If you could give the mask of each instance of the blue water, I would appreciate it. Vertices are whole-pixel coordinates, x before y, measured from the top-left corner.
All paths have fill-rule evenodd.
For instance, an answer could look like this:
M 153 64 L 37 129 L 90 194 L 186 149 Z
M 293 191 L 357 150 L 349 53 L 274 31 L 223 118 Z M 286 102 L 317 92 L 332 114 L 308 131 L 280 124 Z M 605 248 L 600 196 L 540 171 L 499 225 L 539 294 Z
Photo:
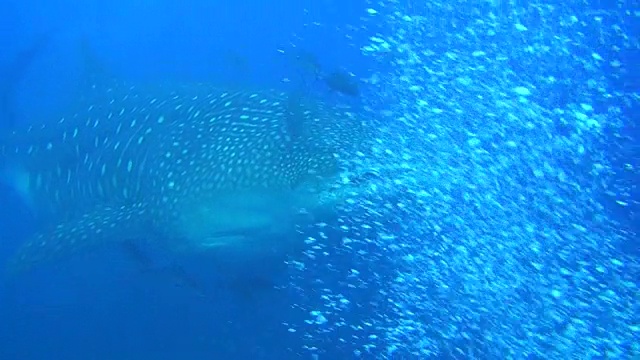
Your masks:
M 589 180 L 592 162 L 574 162 L 574 153 L 557 151 L 552 167 L 564 165 L 568 177 L 575 176 L 577 186 L 557 187 L 568 203 L 582 193 L 586 199 L 573 208 L 585 225 L 592 215 L 580 213 L 580 206 L 602 204 L 602 214 L 616 223 L 622 240 L 606 244 L 607 258 L 602 260 L 590 244 L 569 252 L 583 254 L 576 262 L 585 269 L 605 264 L 606 271 L 592 271 L 599 284 L 608 284 L 618 296 L 602 302 L 546 311 L 533 284 L 514 295 L 512 316 L 491 309 L 492 301 L 463 303 L 461 299 L 482 286 L 468 281 L 482 265 L 452 267 L 426 262 L 416 250 L 447 232 L 483 262 L 496 257 L 481 255 L 502 241 L 492 215 L 470 216 L 483 208 L 469 203 L 449 208 L 445 201 L 433 206 L 442 231 L 417 231 L 420 216 L 408 208 L 423 206 L 411 182 L 393 185 L 406 191 L 396 197 L 373 202 L 382 210 L 374 217 L 366 206 L 349 210 L 333 231 L 313 229 L 307 235 L 327 234 L 323 246 L 302 272 L 291 269 L 277 280 L 279 290 L 219 288 L 206 260 L 179 264 L 186 277 L 169 270 L 175 259 L 158 249 L 144 249 L 153 263 L 141 271 L 140 265 L 119 248 L 104 249 L 42 267 L 16 279 L 6 279 L 0 286 L 0 359 L 499 359 L 539 359 L 541 353 L 589 356 L 596 359 L 630 359 L 640 355 L 640 308 L 628 297 L 638 285 L 640 246 L 640 129 L 638 123 L 640 75 L 635 64 L 640 62 L 638 5 L 574 4 L 578 21 L 603 16 L 570 33 L 585 32 L 579 45 L 567 48 L 579 57 L 593 60 L 589 50 L 608 60 L 599 70 L 574 68 L 574 62 L 527 61 L 525 47 L 539 43 L 556 46 L 547 32 L 536 37 L 533 30 L 546 21 L 543 15 L 509 1 L 448 2 L 452 8 L 434 16 L 435 4 L 413 1 L 363 2 L 293 0 L 224 2 L 220 1 L 5 1 L 0 2 L 0 75 L 16 123 L 50 121 L 74 102 L 74 89 L 83 76 L 79 42 L 86 39 L 109 71 L 131 81 L 206 81 L 235 87 L 256 86 L 294 91 L 302 89 L 332 105 L 347 103 L 375 117 L 388 132 L 390 153 L 380 158 L 412 162 L 400 153 L 425 160 L 418 167 L 439 162 L 419 141 L 407 140 L 404 154 L 395 147 L 405 135 L 411 140 L 417 124 L 425 124 L 423 136 L 441 131 L 466 146 L 468 133 L 482 134 L 509 122 L 491 117 L 484 106 L 440 122 L 414 104 L 425 98 L 432 108 L 447 108 L 448 100 L 472 110 L 488 99 L 494 79 L 536 89 L 527 100 L 515 100 L 507 106 L 522 110 L 534 102 L 551 111 L 531 111 L 557 121 L 571 117 L 552 113 L 551 108 L 574 109 L 589 101 L 597 113 L 611 114 L 611 106 L 621 106 L 614 118 L 625 124 L 596 136 L 581 132 L 588 155 L 593 153 L 593 163 L 605 153 L 613 174 L 602 187 L 599 179 Z M 438 30 L 471 34 L 463 28 L 483 28 L 472 20 L 491 12 L 504 17 L 504 30 L 521 21 L 531 29 L 527 32 L 513 32 L 496 41 L 515 48 L 508 62 L 494 58 L 476 66 L 493 71 L 484 90 L 472 92 L 439 90 L 468 77 L 479 83 L 457 58 L 442 56 L 452 63 L 443 67 L 440 55 L 465 48 L 462 54 L 488 48 L 496 38 L 475 32 L 474 42 L 450 40 L 439 42 Z M 34 231 L 35 223 L 26 204 L 7 186 L 0 188 L 0 261 L 2 265 Z M 313 54 L 326 70 L 345 69 L 362 79 L 360 99 L 349 98 L 317 81 L 303 82 L 301 76 L 309 77 L 296 57 L 301 51 Z M 544 346 L 532 339 L 529 353 L 516 347 L 502 358 L 492 348 L 503 350 L 516 343 L 496 340 L 501 317 L 512 320 L 527 306 L 541 311 L 522 320 L 522 334 L 550 336 Z M 529 216 L 550 217 L 549 225 L 565 239 L 587 239 L 576 231 L 562 204 L 557 206 L 556 220 L 543 210 Z M 590 337 L 568 325 L 591 306 L 598 319 L 589 327 L 595 340 L 592 353 L 583 349 Z M 540 143 L 553 141 L 573 131 L 557 125 L 549 137 L 511 132 L 515 140 L 530 138 L 531 165 Z M 480 177 L 458 172 L 479 181 L 475 190 L 445 185 L 452 199 L 484 198 Z M 518 276 L 517 270 L 486 265 L 482 284 Z M 596 88 L 582 87 L 595 73 L 610 93 L 621 92 L 630 96 L 598 97 Z M 577 294 L 594 288 L 587 275 L 568 279 Z M 607 320 L 618 333 L 631 334 L 620 343 L 603 341 Z M 15 58 L 44 38 L 33 57 L 24 59 L 24 67 L 16 66 Z M 558 79 L 552 84 L 541 83 L 534 67 L 553 69 L 544 74 Z M 365 46 L 378 44 L 371 37 L 382 39 L 395 50 L 368 51 Z M 630 40 L 601 32 L 617 23 Z M 525 216 L 515 215 L 509 224 L 521 226 L 516 234 L 526 233 Z M 521 175 L 522 187 L 535 186 L 532 172 Z M 563 266 L 550 257 L 544 257 L 555 275 Z M 571 5 L 555 4 L 568 15 L 558 17 L 570 22 Z M 400 251 L 384 241 L 392 234 L 403 247 Z M 624 270 L 610 265 L 608 258 L 625 260 Z M 587 300 L 609 295 L 603 288 L 602 293 L 584 292 Z M 440 294 L 443 282 L 461 292 Z M 593 229 L 608 238 L 610 225 Z M 546 200 L 531 194 L 531 208 Z M 612 50 L 609 37 L 626 46 Z M 444 150 L 447 140 L 427 142 Z M 344 246 L 344 237 L 353 238 L 357 246 Z M 479 233 L 495 239 L 496 243 L 477 239 Z M 539 275 L 548 287 L 554 276 Z M 478 160 L 476 174 L 483 174 L 483 160 Z M 487 309 L 482 318 L 473 314 L 479 308 Z M 459 167 L 451 155 L 450 169 Z M 455 316 L 443 314 L 448 305 Z M 15 125 L 2 123 L 2 132 Z M 444 67 L 449 73 L 435 74 Z M 19 69 L 19 76 L 7 73 Z

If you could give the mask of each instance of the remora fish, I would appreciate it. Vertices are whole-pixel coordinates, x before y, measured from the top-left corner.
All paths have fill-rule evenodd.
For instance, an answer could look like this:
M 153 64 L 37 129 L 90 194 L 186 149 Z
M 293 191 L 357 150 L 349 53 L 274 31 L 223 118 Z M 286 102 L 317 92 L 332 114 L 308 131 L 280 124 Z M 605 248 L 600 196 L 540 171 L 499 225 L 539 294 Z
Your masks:
M 356 129 L 363 123 L 346 112 L 337 112 L 323 104 L 308 99 L 291 99 L 287 94 L 275 91 L 254 91 L 228 92 L 209 85 L 197 84 L 138 88 L 111 78 L 101 83 L 93 75 L 89 89 L 70 115 L 54 123 L 33 126 L 0 139 L 0 165 L 4 178 L 26 201 L 42 224 L 42 230 L 21 247 L 10 265 L 11 272 L 25 270 L 43 261 L 51 261 L 100 244 L 148 237 L 161 238 L 177 250 L 196 251 L 207 248 L 235 247 L 238 251 L 268 249 L 290 232 L 300 210 L 323 209 L 337 198 L 328 195 L 339 169 L 335 154 L 353 147 Z

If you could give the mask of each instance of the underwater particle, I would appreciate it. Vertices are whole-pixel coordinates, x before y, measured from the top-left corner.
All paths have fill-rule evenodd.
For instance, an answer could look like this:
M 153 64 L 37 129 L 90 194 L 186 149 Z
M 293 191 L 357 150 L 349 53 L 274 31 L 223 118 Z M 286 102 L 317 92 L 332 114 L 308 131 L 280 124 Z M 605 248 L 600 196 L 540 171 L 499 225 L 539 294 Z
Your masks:
M 403 255 L 403 260 L 407 261 L 408 262 L 412 262 L 416 259 L 415 258 L 412 254 L 408 254 L 404 256 Z
M 593 109 L 592 105 L 584 103 L 581 103 L 580 106 L 583 110 L 589 112 L 593 111 Z
M 529 30 L 526 28 L 528 27 L 526 27 L 522 24 L 519 23 L 514 25 L 516 29 L 516 30 L 521 31 L 521 32 Z
M 527 96 L 531 95 L 531 91 L 527 88 L 522 86 L 518 86 L 513 89 L 513 91 L 518 95 L 523 96 Z
M 476 147 L 481 144 L 481 140 L 475 137 L 474 137 L 467 140 L 468 145 L 472 147 Z

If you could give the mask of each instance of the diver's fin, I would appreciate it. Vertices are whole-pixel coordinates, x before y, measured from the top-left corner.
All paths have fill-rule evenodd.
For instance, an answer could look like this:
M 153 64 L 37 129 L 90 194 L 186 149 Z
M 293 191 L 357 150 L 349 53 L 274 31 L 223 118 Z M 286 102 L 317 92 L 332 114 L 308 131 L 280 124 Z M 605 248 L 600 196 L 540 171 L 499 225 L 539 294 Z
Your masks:
M 119 242 L 134 238 L 141 237 L 148 228 L 148 215 L 144 206 L 139 204 L 129 206 L 115 207 L 105 207 L 101 208 L 69 221 L 62 223 L 47 231 L 38 233 L 31 239 L 21 246 L 14 258 L 9 262 L 8 269 L 9 274 L 17 274 L 28 270 L 38 264 L 50 262 L 98 247 L 98 246 L 112 242 Z

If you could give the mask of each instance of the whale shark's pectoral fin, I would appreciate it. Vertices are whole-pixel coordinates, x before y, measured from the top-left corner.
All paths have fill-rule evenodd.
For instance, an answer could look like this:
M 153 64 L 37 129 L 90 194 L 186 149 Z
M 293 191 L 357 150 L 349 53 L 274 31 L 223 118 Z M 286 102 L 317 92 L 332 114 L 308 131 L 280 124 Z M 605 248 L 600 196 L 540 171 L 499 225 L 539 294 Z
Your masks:
M 112 242 L 119 242 L 129 239 L 143 236 L 149 228 L 148 214 L 145 208 L 141 203 L 117 207 L 102 207 L 66 222 L 61 223 L 54 227 L 36 234 L 18 249 L 17 254 L 9 261 L 8 272 L 13 275 L 26 271 L 39 264 L 55 261 Z

